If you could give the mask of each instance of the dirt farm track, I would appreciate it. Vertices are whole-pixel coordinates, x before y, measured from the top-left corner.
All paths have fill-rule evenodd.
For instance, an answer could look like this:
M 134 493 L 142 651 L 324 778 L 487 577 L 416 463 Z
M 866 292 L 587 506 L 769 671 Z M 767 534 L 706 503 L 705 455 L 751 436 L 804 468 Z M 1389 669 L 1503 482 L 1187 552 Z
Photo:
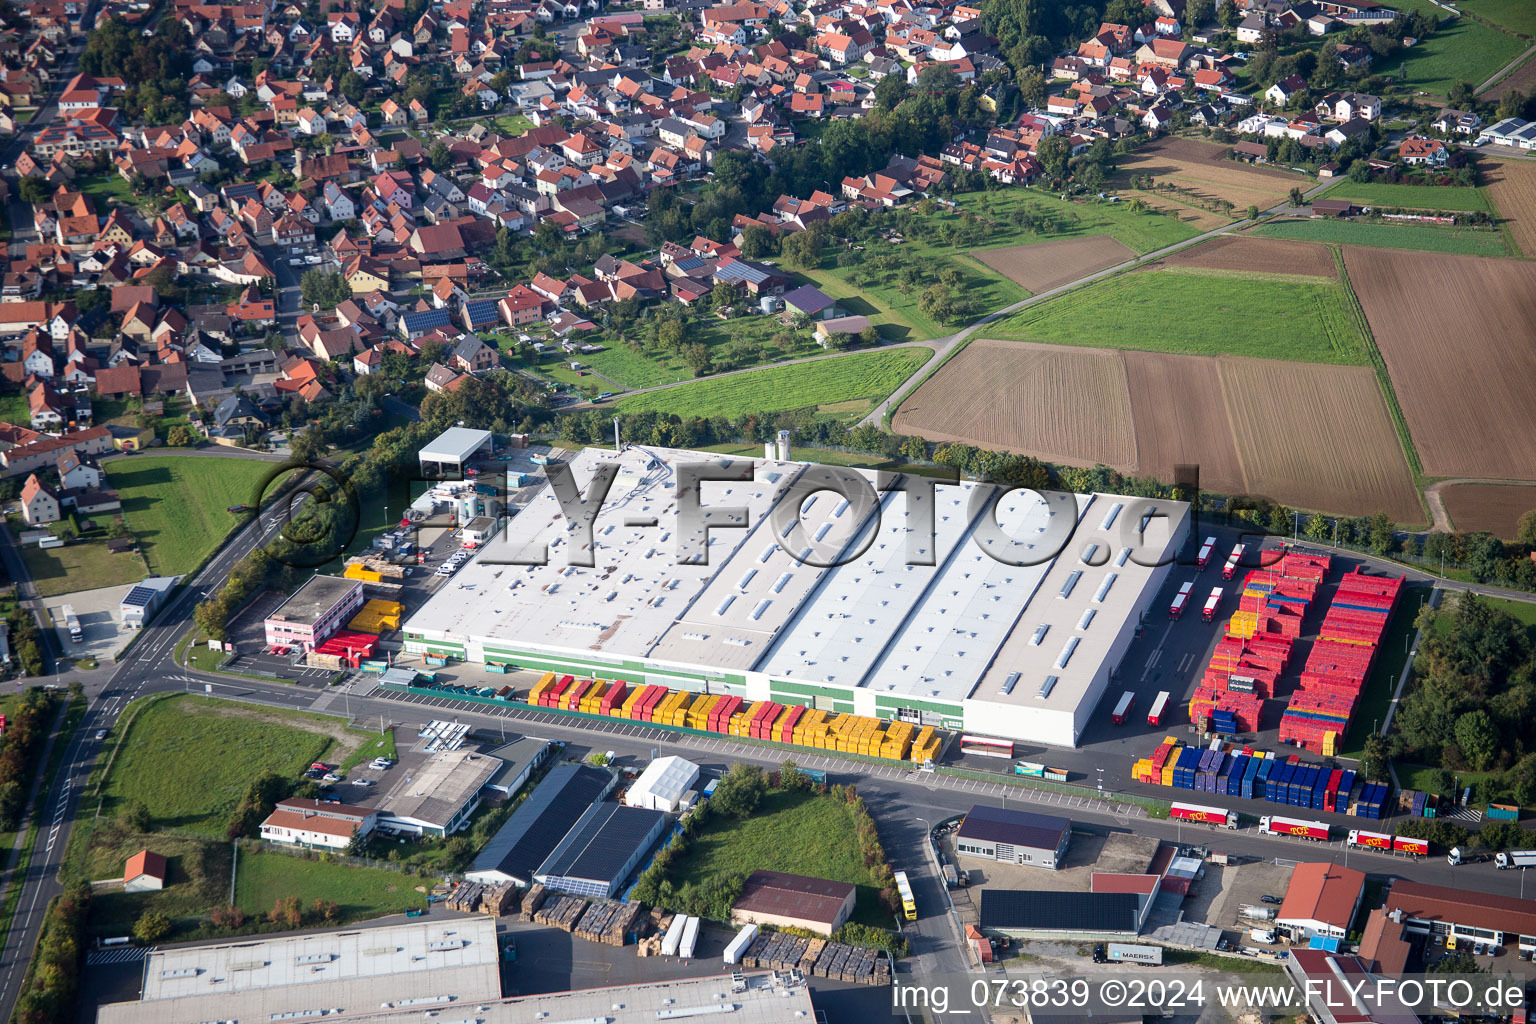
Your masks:
M 1017 452 L 1069 465 L 1103 464 L 1122 471 L 1171 479 L 1175 464 L 1199 464 L 1202 486 L 1226 494 L 1260 495 L 1301 508 L 1355 515 L 1384 511 L 1403 524 L 1424 522 L 1425 516 L 1373 372 L 1368 368 L 1224 357 L 1207 357 L 979 340 L 968 346 L 919 387 L 897 410 L 892 425 L 900 433 Z
M 972 251 L 972 256 L 1035 295 L 1071 282 L 1087 275 L 1133 259 L 1136 252 L 1108 235 L 1095 235 L 1086 237 L 991 249 Z
M 1430 476 L 1536 480 L 1536 400 L 1532 399 L 1531 381 L 1536 379 L 1536 262 L 1356 247 L 1344 247 L 1345 265 L 1381 352 L 1425 473 Z

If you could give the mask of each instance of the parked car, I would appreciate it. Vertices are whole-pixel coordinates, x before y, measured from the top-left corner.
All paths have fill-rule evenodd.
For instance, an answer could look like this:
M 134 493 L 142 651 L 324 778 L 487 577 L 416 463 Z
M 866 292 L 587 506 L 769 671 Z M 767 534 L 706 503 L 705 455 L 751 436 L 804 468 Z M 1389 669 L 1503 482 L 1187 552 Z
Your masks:
M 1284 901 L 1280 897 L 1269 894 L 1265 894 L 1261 896 L 1261 901 L 1267 904 L 1280 904 Z
M 323 781 L 332 782 L 332 783 L 341 781 L 341 777 L 332 772 L 328 772 L 323 775 Z

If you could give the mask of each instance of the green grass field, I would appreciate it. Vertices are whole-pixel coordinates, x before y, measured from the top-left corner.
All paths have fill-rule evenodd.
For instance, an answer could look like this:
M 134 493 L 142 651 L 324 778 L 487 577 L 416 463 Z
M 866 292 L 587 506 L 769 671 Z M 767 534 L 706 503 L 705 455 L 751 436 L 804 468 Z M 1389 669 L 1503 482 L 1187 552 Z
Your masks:
M 1370 182 L 1360 183 L 1346 180 L 1327 190 L 1326 197 L 1332 199 L 1345 199 L 1358 203 L 1379 207 L 1391 208 L 1395 207 L 1429 211 L 1488 212 L 1491 208 L 1485 195 L 1478 188 L 1401 185 Z
M 812 283 L 851 314 L 868 316 L 876 325 L 884 328 L 883 335 L 901 340 L 930 340 L 948 335 L 973 319 L 1027 298 L 1030 293 L 968 255 L 910 240 L 899 246 L 889 246 L 901 266 L 952 267 L 962 275 L 956 291 L 974 305 L 967 316 L 942 324 L 920 309 L 923 285 L 902 291 L 896 268 L 884 272 L 856 267 L 836 267 L 826 262 L 821 269 L 797 275 L 797 281 Z
M 1377 61 L 1372 69 L 1374 74 L 1395 76 L 1407 87 L 1444 98 L 1456 82 L 1467 81 L 1475 87 L 1515 58 L 1528 45 L 1514 36 L 1466 18 L 1444 20 L 1439 29 L 1427 39 L 1386 59 Z M 1423 6 L 1432 11 L 1437 9 L 1422 3 L 1407 6 Z M 1522 0 L 1506 0 L 1513 6 Z
M 1417 225 L 1319 219 L 1315 220 L 1281 220 L 1264 224 L 1254 229 L 1256 235 L 1330 243 L 1496 257 L 1508 255 L 1502 236 L 1498 231 L 1464 228 L 1443 228 Z
M 109 485 L 120 492 L 125 517 L 153 573 L 164 575 L 187 573 L 196 567 L 244 518 L 225 511 L 231 505 L 255 503 L 260 485 L 274 467 L 272 463 L 234 458 L 138 455 L 109 463 Z
M 957 203 L 964 209 L 1005 222 L 1020 206 L 1035 216 L 1044 214 L 1061 218 L 1060 230 L 1048 234 L 1017 230 L 1008 237 L 995 237 L 977 248 L 993 248 L 1060 239 L 1108 234 L 1139 254 L 1151 252 L 1195 236 L 1198 231 L 1173 217 L 1151 211 L 1133 212 L 1128 203 L 1088 202 L 1064 202 L 1052 194 L 1032 188 L 1011 188 L 1001 191 L 972 193 L 957 197 Z
M 421 879 L 403 873 L 316 860 L 312 861 L 284 854 L 242 850 L 237 861 L 235 887 L 236 905 L 250 914 L 261 914 L 273 908 L 277 899 L 296 896 L 306 908 L 317 897 L 338 903 L 342 922 L 381 916 L 427 905 L 425 895 L 413 888 L 424 883 Z
M 255 774 L 268 769 L 293 776 L 326 753 L 342 723 L 324 724 L 315 716 L 265 709 L 199 697 L 176 696 L 161 700 L 138 713 L 105 782 L 103 813 L 112 813 L 132 800 L 144 803 L 155 825 L 221 836 L 228 817 Z
M 104 540 L 97 535 L 96 539 L 72 542 L 62 547 L 43 550 L 33 543 L 21 547 L 22 558 L 40 596 L 45 597 L 137 582 L 147 575 L 144 558 L 136 552 L 110 553 Z
M 1460 0 L 1458 6 L 1464 11 L 1475 14 L 1503 28 L 1530 36 L 1536 36 L 1536 6 L 1528 0 Z
M 854 821 L 847 805 L 826 797 L 803 792 L 769 791 L 751 818 L 738 820 L 716 815 L 694 839 L 687 855 L 678 862 L 669 876 L 677 886 L 728 873 L 748 874 L 766 865 L 783 872 L 855 884 L 859 890 L 853 920 L 880 927 L 891 927 L 891 916 L 880 906 L 875 881 L 861 859 Z
M 29 403 L 27 395 L 19 392 L 0 395 L 0 422 L 14 424 L 30 428 L 31 421 Z
M 1140 271 L 1113 277 L 1022 311 L 986 329 L 986 336 L 1004 339 L 1206 355 L 1235 355 L 1325 363 L 1366 364 L 1365 346 L 1341 285 L 1302 283 L 1289 279 Z
M 772 367 L 719 378 L 694 382 L 617 401 L 616 410 L 627 413 L 654 410 L 685 417 L 734 416 L 757 412 L 768 413 L 836 403 L 840 405 L 857 400 L 878 400 L 887 396 L 932 356 L 928 348 L 910 348 L 891 351 L 856 353 L 836 358 L 786 366 Z M 851 418 L 858 410 L 844 409 Z
M 164 890 L 140 893 L 102 892 L 93 897 L 90 910 L 90 924 L 99 934 L 126 935 L 141 914 L 151 910 L 164 913 L 181 927 L 195 927 L 206 913 L 228 900 L 231 849 L 227 843 L 162 833 L 143 835 L 121 831 L 109 823 L 95 831 L 84 873 L 92 880 L 121 877 L 127 858 L 147 847 L 167 858 L 167 884 Z

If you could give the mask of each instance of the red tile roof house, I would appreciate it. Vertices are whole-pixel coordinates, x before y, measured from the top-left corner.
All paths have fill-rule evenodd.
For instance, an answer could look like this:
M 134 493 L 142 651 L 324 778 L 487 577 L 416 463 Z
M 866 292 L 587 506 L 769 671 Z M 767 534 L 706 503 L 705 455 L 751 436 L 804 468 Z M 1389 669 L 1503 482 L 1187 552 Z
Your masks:
M 142 850 L 127 859 L 123 880 L 123 888 L 125 892 L 143 892 L 163 889 L 167 878 L 167 862 L 164 856 L 147 850 Z

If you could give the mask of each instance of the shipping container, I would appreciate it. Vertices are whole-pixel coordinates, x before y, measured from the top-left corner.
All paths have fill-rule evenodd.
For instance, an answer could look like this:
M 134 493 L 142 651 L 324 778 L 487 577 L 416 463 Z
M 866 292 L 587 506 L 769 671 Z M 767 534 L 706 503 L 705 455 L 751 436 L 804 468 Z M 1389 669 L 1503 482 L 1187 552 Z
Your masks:
M 1163 962 L 1163 951 L 1161 947 L 1112 943 L 1108 943 L 1106 949 L 1109 962 L 1138 964 L 1143 965 L 1161 966 Z
M 1489 803 L 1486 808 L 1485 817 L 1491 820 L 1510 821 L 1518 821 L 1520 814 L 1518 805 Z

